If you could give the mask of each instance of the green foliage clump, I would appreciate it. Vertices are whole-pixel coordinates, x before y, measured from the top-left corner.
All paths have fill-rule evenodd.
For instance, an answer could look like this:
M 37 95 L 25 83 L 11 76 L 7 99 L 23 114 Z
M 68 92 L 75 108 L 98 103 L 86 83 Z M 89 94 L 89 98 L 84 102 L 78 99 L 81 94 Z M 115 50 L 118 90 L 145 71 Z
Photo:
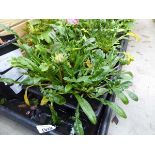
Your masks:
M 44 97 L 42 104 L 49 103 L 50 101 L 50 109 L 53 114 L 52 117 L 54 123 L 56 123 L 57 115 L 53 105 L 56 104 L 63 105 L 67 103 L 64 95 L 69 94 L 74 95 L 78 103 L 75 115 L 74 131 L 78 134 L 84 134 L 80 117 L 79 108 L 85 113 L 92 124 L 96 124 L 97 120 L 94 111 L 86 98 L 92 98 L 99 101 L 102 104 L 107 105 L 113 109 L 118 115 L 124 118 L 127 117 L 123 109 L 116 104 L 102 98 L 102 95 L 106 93 L 114 94 L 125 104 L 129 103 L 128 97 L 136 101 L 138 100 L 137 96 L 132 92 L 127 90 L 132 84 L 132 80 L 133 76 L 131 72 L 122 71 L 116 68 L 118 63 L 122 62 L 126 64 L 124 58 L 117 56 L 121 52 L 117 49 L 120 47 L 120 42 L 122 39 L 126 39 L 127 34 L 131 29 L 132 20 L 102 20 L 96 19 L 98 20 L 80 20 L 75 24 L 71 24 L 65 20 L 33 20 L 27 23 L 27 28 L 28 34 L 22 39 L 18 45 L 24 51 L 24 56 L 12 59 L 12 66 L 15 67 L 21 68 L 27 71 L 28 78 L 19 83 L 29 86 L 39 86 Z M 16 81 L 5 79 L 1 79 L 1 81 L 6 81 L 11 83 Z

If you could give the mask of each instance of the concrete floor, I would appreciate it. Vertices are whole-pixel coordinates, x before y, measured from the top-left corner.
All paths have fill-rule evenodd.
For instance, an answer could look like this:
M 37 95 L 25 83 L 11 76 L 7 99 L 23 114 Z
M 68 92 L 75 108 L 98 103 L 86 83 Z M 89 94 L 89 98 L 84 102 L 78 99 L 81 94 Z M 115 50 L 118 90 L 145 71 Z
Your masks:
M 131 40 L 128 47 L 128 51 L 135 57 L 135 61 L 129 66 L 123 68 L 133 72 L 134 76 L 133 85 L 130 89 L 136 92 L 136 93 L 139 97 L 139 102 L 135 102 L 131 101 L 127 106 L 117 101 L 119 105 L 124 108 L 126 112 L 128 117 L 126 120 L 119 118 L 119 123 L 116 125 L 113 123 L 110 124 L 109 130 L 109 134 L 112 135 L 120 135 L 127 134 L 125 135 L 140 134 L 155 134 L 155 105 L 154 107 L 155 101 L 155 81 L 154 83 L 155 75 L 155 23 L 151 20 L 137 20 L 135 24 L 135 27 L 134 32 L 136 32 L 141 37 L 141 41 L 140 42 L 136 42 L 133 40 Z M 36 134 L 21 125 L 6 118 L 2 116 L 0 116 L 0 135 L 4 134 L 8 135 L 9 134 L 15 134 L 13 135 L 20 134 L 26 135 L 31 134 Z
M 35 133 L 27 128 L 26 128 L 20 124 L 13 121 L 1 115 L 0 116 L 0 128 L 1 126 L 0 131 L 0 135 L 34 135 L 37 133 Z
M 155 134 L 155 23 L 151 20 L 137 20 L 134 31 L 135 32 L 141 37 L 141 41 L 140 42 L 130 41 L 127 51 L 132 52 L 130 53 L 134 56 L 135 60 L 130 66 L 125 67 L 125 70 L 126 69 L 133 72 L 134 76 L 133 85 L 130 90 L 134 90 L 139 97 L 139 102 L 135 102 L 131 101 L 128 106 L 120 104 L 125 110 L 127 114 L 128 118 L 126 120 L 122 119 L 118 119 L 120 120 L 118 126 L 113 123 L 110 124 L 109 133 L 111 135 L 115 135 L 113 134 L 120 135 L 124 134 L 129 135 L 135 134 L 138 135 Z

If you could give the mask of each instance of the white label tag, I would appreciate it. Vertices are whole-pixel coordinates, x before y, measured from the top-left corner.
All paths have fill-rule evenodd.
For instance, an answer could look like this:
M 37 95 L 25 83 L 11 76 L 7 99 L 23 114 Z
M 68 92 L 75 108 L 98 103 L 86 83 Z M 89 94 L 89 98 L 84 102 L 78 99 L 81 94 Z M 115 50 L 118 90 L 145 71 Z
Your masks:
M 19 80 L 18 78 L 18 82 L 20 82 L 24 80 L 28 77 L 27 75 L 23 75 Z
M 1 56 L 0 57 L 0 72 L 2 72 L 6 70 L 11 67 L 11 63 L 10 62 L 13 57 L 17 57 L 22 56 L 22 54 L 20 50 L 21 49 L 17 49 L 13 51 L 8 53 Z
M 3 78 L 11 78 L 12 80 L 16 80 L 24 74 L 21 74 L 25 72 L 25 70 L 17 68 L 13 68 L 11 69 L 7 72 L 4 74 L 0 76 Z
M 17 49 L 15 50 L 14 50 L 8 53 L 1 56 L 0 57 L 0 72 L 2 72 L 10 68 L 11 66 L 12 68 L 11 63 L 12 62 L 10 62 L 13 57 L 17 57 L 22 56 L 22 54 L 20 50 L 21 49 Z M 26 72 L 26 71 L 22 69 L 17 68 L 13 68 L 9 70 L 9 71 L 2 75 L 0 75 L 1 78 L 10 78 L 14 80 L 16 80 L 24 74 L 21 74 Z M 22 90 L 22 86 L 20 86 L 19 84 L 15 84 L 9 87 L 17 94 Z M 26 77 L 27 76 L 23 76 L 20 80 Z
M 19 92 L 22 90 L 22 86 L 19 85 L 19 84 L 15 84 L 9 87 L 15 92 L 15 94 L 21 93 Z
M 26 78 L 26 76 L 21 77 L 22 75 L 23 72 L 24 74 L 25 70 L 16 68 L 13 68 L 9 70 L 9 71 L 2 75 L 0 75 L 1 78 L 10 78 L 14 80 L 17 80 L 20 76 L 21 78 L 20 79 L 20 80 L 24 78 Z M 13 84 L 15 85 L 9 87 L 16 93 L 14 94 L 18 94 L 22 89 L 22 86 L 21 86 L 18 84 Z
M 43 133 L 51 131 L 55 129 L 56 129 L 56 127 L 51 125 L 37 125 L 36 127 L 39 133 Z

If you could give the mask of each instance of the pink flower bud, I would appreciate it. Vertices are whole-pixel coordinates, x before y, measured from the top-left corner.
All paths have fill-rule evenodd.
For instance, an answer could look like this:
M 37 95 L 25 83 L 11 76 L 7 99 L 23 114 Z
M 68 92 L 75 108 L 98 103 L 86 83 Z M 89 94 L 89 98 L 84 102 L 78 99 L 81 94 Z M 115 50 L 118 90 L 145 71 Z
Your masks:
M 68 24 L 75 25 L 77 25 L 79 23 L 79 19 L 68 19 L 66 20 Z

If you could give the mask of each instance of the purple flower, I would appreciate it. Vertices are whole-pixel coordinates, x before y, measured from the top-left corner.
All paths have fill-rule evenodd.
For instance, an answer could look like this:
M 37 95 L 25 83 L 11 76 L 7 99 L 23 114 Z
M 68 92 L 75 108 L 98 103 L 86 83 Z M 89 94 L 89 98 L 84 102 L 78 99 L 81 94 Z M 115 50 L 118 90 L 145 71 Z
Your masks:
M 68 19 L 66 20 L 68 24 L 75 25 L 77 25 L 79 23 L 79 19 Z

